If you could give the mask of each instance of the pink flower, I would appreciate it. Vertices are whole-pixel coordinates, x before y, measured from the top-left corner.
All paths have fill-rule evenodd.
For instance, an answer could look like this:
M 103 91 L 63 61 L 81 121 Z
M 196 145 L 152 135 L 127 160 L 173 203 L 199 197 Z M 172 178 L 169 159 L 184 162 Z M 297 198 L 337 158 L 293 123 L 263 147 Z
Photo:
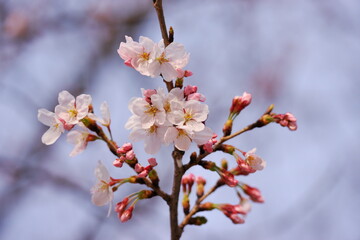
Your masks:
M 289 129 L 289 130 L 293 131 L 297 130 L 297 121 L 296 117 L 292 114 L 291 113 L 288 113 L 284 114 L 279 114 L 274 116 L 275 121 L 280 124 L 280 125 L 284 127 L 288 127 Z

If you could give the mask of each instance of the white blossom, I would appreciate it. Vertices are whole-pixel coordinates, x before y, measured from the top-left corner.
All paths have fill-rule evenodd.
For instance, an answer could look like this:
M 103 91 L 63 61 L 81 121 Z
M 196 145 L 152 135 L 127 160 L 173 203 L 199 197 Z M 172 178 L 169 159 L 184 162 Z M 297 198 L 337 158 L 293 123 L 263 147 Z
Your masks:
M 63 124 L 60 119 L 56 116 L 56 114 L 45 109 L 39 109 L 38 112 L 38 120 L 45 125 L 50 127 L 42 136 L 42 141 L 44 144 L 49 145 L 53 144 L 60 136 L 65 130 Z
M 85 150 L 87 146 L 88 142 L 88 138 L 90 133 L 87 128 L 83 127 L 82 126 L 81 130 L 74 130 L 70 131 L 67 135 L 67 141 L 75 145 L 73 150 L 71 151 L 70 155 L 71 157 L 75 156 Z
M 102 118 L 101 118 L 96 115 L 92 113 L 90 113 L 89 112 L 88 117 L 98 122 L 104 126 L 108 127 L 110 125 L 111 121 L 110 113 L 108 105 L 106 101 L 100 105 L 100 109 Z
M 256 170 L 263 170 L 266 166 L 266 162 L 261 158 L 255 154 L 256 150 L 256 148 L 253 148 L 253 149 L 247 152 L 246 152 L 245 156 L 245 160 L 249 165 L 252 168 Z
M 80 120 L 87 116 L 89 108 L 89 104 L 90 105 L 92 100 L 91 96 L 86 94 L 82 94 L 76 97 L 76 98 L 66 91 L 61 91 L 58 98 L 59 103 L 60 104 L 55 107 L 55 113 L 60 119 L 64 120 L 67 125 L 73 125 L 77 124 Z
M 95 186 L 91 189 L 92 197 L 92 203 L 98 206 L 103 206 L 107 204 L 109 204 L 109 211 L 108 215 L 109 215 L 111 208 L 111 203 L 113 199 L 113 193 L 112 188 L 109 183 L 110 183 L 111 179 L 108 171 L 101 161 L 99 161 L 97 166 L 95 169 L 94 173 L 98 181 Z

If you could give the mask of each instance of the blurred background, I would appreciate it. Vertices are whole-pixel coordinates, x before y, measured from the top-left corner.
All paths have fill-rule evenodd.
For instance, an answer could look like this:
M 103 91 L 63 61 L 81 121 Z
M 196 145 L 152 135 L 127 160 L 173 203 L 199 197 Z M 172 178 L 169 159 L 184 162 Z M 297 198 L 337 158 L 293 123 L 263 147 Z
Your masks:
M 207 125 L 220 135 L 233 96 L 240 95 L 245 91 L 252 93 L 254 102 L 236 119 L 234 130 L 238 130 L 257 119 L 272 102 L 276 113 L 292 112 L 298 119 L 298 130 L 294 133 L 275 124 L 249 132 L 229 142 L 246 151 L 257 146 L 257 154 L 267 161 L 267 168 L 250 176 L 238 179 L 262 190 L 265 204 L 254 204 L 243 225 L 235 225 L 219 211 L 201 213 L 208 218 L 208 223 L 202 227 L 186 226 L 182 239 L 250 239 L 254 240 L 283 239 L 305 240 L 360 239 L 360 174 L 359 151 L 360 85 L 360 2 L 355 0 L 299 1 L 271 0 L 182 1 L 164 0 L 165 14 L 168 26 L 174 26 L 175 41 L 184 44 L 191 57 L 187 68 L 195 74 L 184 83 L 195 85 L 207 97 L 210 113 Z M 150 0 L 84 0 L 80 1 L 20 0 L 0 0 L 0 124 L 2 128 L 0 138 L 0 240 L 37 239 L 101 240 L 112 239 L 169 239 L 169 224 L 167 205 L 159 198 L 138 202 L 131 221 L 121 224 L 114 213 L 107 219 L 107 208 L 92 206 L 90 199 L 90 189 L 96 181 L 93 170 L 100 159 L 110 169 L 112 177 L 123 178 L 132 173 L 127 166 L 117 170 L 110 166 L 114 158 L 103 142 L 90 143 L 86 151 L 70 159 L 69 154 L 73 148 L 64 135 L 52 146 L 44 146 L 39 138 L 48 128 L 37 121 L 37 110 L 42 107 L 53 111 L 60 91 L 67 90 L 75 96 L 84 93 L 91 94 L 95 111 L 99 113 L 99 105 L 106 100 L 110 106 L 114 139 L 120 144 L 127 142 L 129 132 L 123 128 L 130 114 L 126 106 L 130 98 L 141 95 L 140 88 L 152 88 L 165 87 L 160 79 L 150 79 L 125 66 L 116 51 L 125 34 L 132 37 L 147 36 L 157 42 L 161 37 L 156 15 Z M 161 187 L 169 193 L 172 170 L 171 147 L 164 147 L 157 156 Z M 207 199 L 211 202 L 236 204 L 238 200 L 234 192 L 227 188 L 222 188 Z M 123 186 L 115 195 L 115 202 L 120 201 L 128 194 L 143 188 L 135 185 Z M 196 167 L 189 171 L 208 178 L 208 188 L 216 181 L 217 175 Z M 143 153 L 143 147 L 141 143 L 134 145 L 137 155 L 144 165 L 150 156 Z M 216 153 L 207 159 L 219 162 L 224 155 Z

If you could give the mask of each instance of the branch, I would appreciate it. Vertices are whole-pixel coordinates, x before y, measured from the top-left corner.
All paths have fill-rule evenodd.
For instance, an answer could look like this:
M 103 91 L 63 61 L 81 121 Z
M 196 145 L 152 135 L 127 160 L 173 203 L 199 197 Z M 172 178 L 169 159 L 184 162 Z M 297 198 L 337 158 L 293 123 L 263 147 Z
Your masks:
M 162 0 L 153 0 L 154 6 L 155 9 L 157 14 L 159 23 L 162 36 L 163 40 L 164 38 L 164 43 L 165 47 L 169 45 L 170 43 L 168 35 L 168 33 L 165 21 L 163 9 L 162 2 Z

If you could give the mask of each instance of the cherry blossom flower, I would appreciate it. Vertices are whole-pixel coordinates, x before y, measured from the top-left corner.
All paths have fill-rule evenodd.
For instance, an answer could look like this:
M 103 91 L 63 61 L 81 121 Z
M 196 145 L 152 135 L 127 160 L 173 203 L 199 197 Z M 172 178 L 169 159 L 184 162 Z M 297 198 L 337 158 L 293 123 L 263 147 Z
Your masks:
M 61 91 L 58 98 L 59 103 L 60 104 L 55 107 L 55 114 L 61 119 L 68 125 L 73 125 L 77 124 L 80 120 L 87 116 L 89 108 L 89 104 L 90 105 L 92 100 L 91 96 L 86 94 L 82 94 L 76 97 L 76 98 L 66 91 Z
M 104 165 L 103 165 L 100 160 L 94 172 L 96 177 L 97 177 L 98 181 L 95 186 L 91 189 L 92 197 L 92 203 L 98 206 L 103 206 L 110 203 L 109 208 L 109 213 L 111 208 L 111 202 L 113 199 L 113 191 L 111 186 L 110 185 L 111 179 L 108 171 Z
M 168 127 L 164 126 L 159 126 L 155 125 L 155 124 L 147 128 L 143 128 L 140 121 L 140 117 L 133 115 L 128 121 L 125 126 L 126 129 L 132 129 L 132 130 L 129 136 L 130 140 L 135 142 L 138 141 L 144 140 L 144 142 L 145 152 L 149 154 L 156 154 L 159 150 L 161 146 L 161 144 L 164 140 L 164 135 Z
M 50 127 L 42 136 L 42 142 L 47 145 L 50 145 L 54 143 L 60 136 L 65 130 L 63 124 L 59 118 L 55 115 L 56 114 L 45 109 L 39 109 L 38 112 L 38 120 L 45 125 Z
M 202 122 L 206 120 L 209 112 L 208 107 L 206 104 L 202 104 L 199 102 L 194 100 L 190 100 L 185 102 L 183 107 L 182 109 L 178 109 L 169 113 L 168 118 L 169 122 L 175 125 L 180 126 L 189 131 L 199 131 L 204 130 L 205 126 Z
M 167 144 L 174 143 L 175 147 L 180 150 L 184 151 L 188 150 L 190 146 L 192 141 L 193 141 L 199 145 L 203 145 L 204 144 L 212 138 L 213 134 L 212 130 L 210 128 L 206 127 L 201 131 L 197 132 L 193 132 L 188 129 L 189 128 L 179 127 L 169 127 L 165 133 L 164 138 L 165 143 Z
M 96 115 L 92 113 L 90 113 L 89 112 L 88 117 L 98 122 L 104 126 L 106 127 L 110 126 L 111 121 L 109 108 L 107 102 L 103 102 L 100 106 L 100 109 L 102 118 L 101 118 Z
M 95 140 L 94 135 L 90 134 L 90 133 L 87 128 L 86 129 L 84 125 L 82 128 L 81 126 L 81 130 L 74 130 L 70 131 L 67 135 L 67 141 L 70 143 L 74 144 L 75 146 L 71 153 L 70 154 L 71 157 L 75 156 L 85 150 L 89 141 L 91 140 Z M 94 139 L 91 139 L 92 136 Z
M 247 152 L 246 151 L 245 158 L 246 163 L 248 163 L 251 168 L 255 170 L 263 170 L 266 166 L 266 162 L 261 158 L 255 154 L 256 150 L 256 148 L 253 148 L 253 149 Z
M 118 53 L 123 60 L 125 60 L 125 65 L 132 67 L 138 71 L 143 75 L 148 76 L 154 76 L 149 70 L 149 64 L 152 60 L 150 59 L 150 55 L 153 50 L 155 43 L 150 39 L 146 37 L 140 36 L 139 42 L 135 42 L 131 37 L 126 36 L 126 43 L 121 42 L 118 50 Z
M 149 65 L 149 70 L 152 74 L 152 78 L 157 76 L 162 75 L 165 81 L 170 81 L 178 77 L 178 73 L 177 69 L 181 69 L 187 65 L 189 58 L 189 54 L 185 52 L 185 49 L 183 45 L 178 43 L 173 42 L 169 44 L 165 49 L 164 47 L 164 43 L 162 39 L 158 44 L 154 45 L 153 51 L 151 53 L 149 58 L 154 59 Z
M 153 125 L 155 124 L 159 125 L 163 125 L 165 123 L 166 119 L 166 115 L 165 111 L 163 107 L 163 100 L 159 94 L 155 94 L 151 95 L 151 104 L 144 99 L 142 98 L 134 98 L 130 101 L 129 106 L 129 110 L 134 114 L 139 117 L 140 123 L 141 121 L 142 128 L 148 128 Z

